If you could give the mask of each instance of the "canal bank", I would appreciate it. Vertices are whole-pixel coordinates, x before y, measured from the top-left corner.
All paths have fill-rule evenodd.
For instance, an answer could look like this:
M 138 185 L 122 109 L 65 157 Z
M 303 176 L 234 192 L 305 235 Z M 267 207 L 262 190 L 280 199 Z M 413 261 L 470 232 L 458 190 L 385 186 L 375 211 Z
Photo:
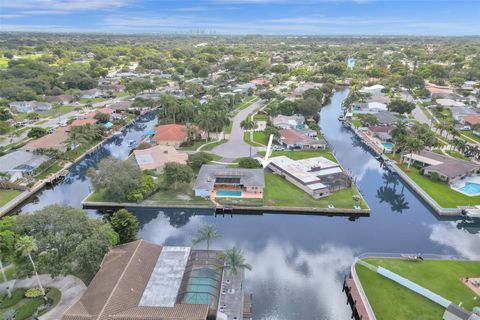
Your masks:
M 363 196 L 371 209 L 371 216 L 360 219 L 349 219 L 349 217 L 287 214 L 239 215 L 214 215 L 214 209 L 136 208 L 129 209 L 139 218 L 141 229 L 137 237 L 159 244 L 190 246 L 198 228 L 206 224 L 213 224 L 222 237 L 211 243 L 212 249 L 224 249 L 236 246 L 242 250 L 248 263 L 253 266 L 253 270 L 246 273 L 246 290 L 254 294 L 253 318 L 266 320 L 317 319 L 333 320 L 350 318 L 351 312 L 342 289 L 344 275 L 348 272 L 356 256 L 363 252 L 426 252 L 458 255 L 472 259 L 480 257 L 480 225 L 457 219 L 440 217 L 422 200 L 407 187 L 400 177 L 385 170 L 375 158 L 356 138 L 351 131 L 341 126 L 337 119 L 341 112 L 341 104 L 349 91 L 338 91 L 334 95 L 330 104 L 322 108 L 320 122 L 322 131 L 343 167 L 352 173 Z M 81 208 L 81 201 L 93 190 L 86 171 L 108 155 L 125 160 L 129 154 L 128 140 L 138 138 L 145 131 L 138 124 L 133 126 L 121 136 L 110 141 L 101 148 L 72 167 L 64 181 L 52 189 L 46 189 L 38 193 L 36 200 L 22 207 L 22 215 L 55 203 Z M 142 124 L 150 128 L 156 124 L 156 117 L 141 120 Z M 90 216 L 97 218 L 103 217 L 95 210 L 87 210 Z

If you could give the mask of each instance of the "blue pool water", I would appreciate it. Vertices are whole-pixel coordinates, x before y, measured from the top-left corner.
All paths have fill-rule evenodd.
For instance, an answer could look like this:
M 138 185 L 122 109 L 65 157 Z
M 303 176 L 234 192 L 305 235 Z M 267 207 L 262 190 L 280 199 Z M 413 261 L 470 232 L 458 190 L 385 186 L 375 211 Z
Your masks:
M 469 194 L 479 194 L 480 192 L 480 184 L 474 183 L 469 183 L 471 182 L 467 183 L 466 182 L 465 186 L 459 189 L 461 191 L 464 193 Z
M 393 149 L 394 145 L 393 143 L 382 143 L 383 146 L 387 149 Z
M 219 190 L 221 191 L 217 191 L 216 194 L 217 197 L 241 197 L 242 193 L 241 191 L 227 190 Z

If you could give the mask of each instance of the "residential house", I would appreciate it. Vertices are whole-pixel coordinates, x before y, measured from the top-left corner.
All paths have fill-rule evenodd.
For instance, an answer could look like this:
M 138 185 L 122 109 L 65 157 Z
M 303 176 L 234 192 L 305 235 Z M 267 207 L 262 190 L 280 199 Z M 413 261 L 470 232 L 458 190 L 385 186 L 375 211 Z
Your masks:
M 464 115 L 463 118 L 463 123 L 466 125 L 472 126 L 480 124 L 480 115 Z
M 480 171 L 480 165 L 474 162 L 463 160 L 428 151 L 423 151 L 418 154 L 414 154 L 410 153 L 403 156 L 404 161 L 410 161 L 421 166 L 424 175 L 429 176 L 436 174 L 441 180 L 452 184 L 468 176 L 477 175 Z
M 88 124 L 93 124 L 97 123 L 97 120 L 92 117 L 91 118 L 83 119 L 77 119 L 73 121 L 70 125 L 70 127 L 81 126 Z
M 437 99 L 436 102 L 437 105 L 447 108 L 450 107 L 464 107 L 464 104 L 461 102 L 456 101 L 452 99 L 447 99 L 441 98 L 443 99 Z
M 388 111 L 382 111 L 374 114 L 377 119 L 378 119 L 379 125 L 383 125 L 390 126 L 398 119 L 394 114 Z
M 165 145 L 158 145 L 147 149 L 137 150 L 133 151 L 135 159 L 141 170 L 154 170 L 158 173 L 162 173 L 164 167 L 166 163 L 173 162 L 182 164 L 186 164 L 188 158 L 188 154 L 184 152 L 177 151 L 174 147 Z
M 83 99 L 92 99 L 100 97 L 102 95 L 102 91 L 100 89 L 96 88 L 93 89 L 80 91 L 82 92 L 81 93 L 80 97 Z
M 232 168 L 227 168 L 222 165 L 203 165 L 198 174 L 193 188 L 196 196 L 216 198 L 221 197 L 257 198 L 263 198 L 263 191 L 265 186 L 264 177 L 264 172 L 262 168 L 254 169 Z
M 238 84 L 233 90 L 234 93 L 242 93 L 246 94 L 250 91 L 248 90 L 256 90 L 256 85 L 252 83 L 245 83 L 243 84 Z
M 155 134 L 151 139 L 158 144 L 179 147 L 181 143 L 188 140 L 188 129 L 186 125 L 180 124 L 167 124 L 163 125 L 160 125 L 155 128 Z
M 46 135 L 37 139 L 29 141 L 26 145 L 22 147 L 22 149 L 28 151 L 32 152 L 38 149 L 53 149 L 58 150 L 64 152 L 67 150 L 67 145 L 66 143 L 69 138 L 68 131 L 68 127 L 59 127 L 52 133 Z
M 114 112 L 119 113 L 125 112 L 131 109 L 133 104 L 133 101 L 118 101 L 120 102 L 115 102 L 115 103 L 108 106 L 110 108 L 114 110 Z
M 324 139 L 314 139 L 310 137 L 304 135 L 298 131 L 293 129 L 281 129 L 280 132 L 280 138 L 276 139 L 278 143 L 282 145 L 288 149 L 326 149 L 326 143 Z
M 296 129 L 303 128 L 305 124 L 305 119 L 303 115 L 293 115 L 291 116 L 279 115 L 273 118 L 272 119 L 272 125 L 275 127 L 282 129 Z
M 43 163 L 49 160 L 50 158 L 44 155 L 39 155 L 23 150 L 16 150 L 0 157 L 0 173 L 6 173 L 11 176 L 10 181 L 14 181 L 26 175 L 30 175 L 37 168 Z
M 66 310 L 61 319 L 66 320 L 88 319 L 93 320 L 109 319 L 128 320 L 205 320 L 218 314 L 217 319 L 243 319 L 243 273 L 231 280 L 223 270 L 220 251 L 193 250 L 189 247 L 163 246 L 140 240 L 113 247 L 105 256 L 97 273 L 79 300 Z M 228 294 L 237 302 L 228 306 L 231 312 L 234 308 L 236 313 L 231 316 L 226 315 L 221 296 L 221 288 L 231 288 Z
M 17 113 L 31 113 L 36 112 L 38 113 L 52 109 L 52 104 L 47 102 L 29 101 L 16 101 L 14 102 L 8 103 L 10 107 L 15 109 Z
M 120 92 L 124 92 L 125 88 L 125 86 L 118 84 L 114 84 L 106 83 L 104 84 L 99 84 L 97 88 L 101 90 L 101 91 Z
M 281 175 L 290 182 L 301 189 L 314 198 L 321 198 L 329 195 L 331 192 L 351 187 L 351 180 L 343 171 L 339 164 L 332 161 L 324 157 L 317 157 L 299 160 L 293 160 L 286 156 L 271 157 L 267 168 L 277 174 Z
M 363 87 L 363 88 L 359 90 L 359 92 L 364 94 L 368 94 L 372 96 L 378 96 L 383 94 L 382 91 L 385 87 L 383 85 L 377 84 L 375 85 L 370 86 L 366 87 Z
M 431 98 L 442 97 L 447 98 L 453 96 L 454 94 L 453 90 L 451 87 L 447 86 L 441 86 L 430 83 L 426 83 L 425 87 L 426 89 L 430 94 Z
M 249 82 L 258 86 L 266 86 L 270 84 L 271 82 L 270 80 L 264 79 L 254 79 Z
M 394 129 L 394 127 L 388 126 L 371 126 L 367 128 L 367 129 L 370 135 L 371 135 L 377 138 L 383 142 L 391 141 L 393 139 L 392 138 L 391 134 Z
M 69 95 L 60 95 L 56 96 L 46 96 L 45 98 L 49 103 L 61 105 L 66 105 L 71 104 L 74 100 L 73 96 Z

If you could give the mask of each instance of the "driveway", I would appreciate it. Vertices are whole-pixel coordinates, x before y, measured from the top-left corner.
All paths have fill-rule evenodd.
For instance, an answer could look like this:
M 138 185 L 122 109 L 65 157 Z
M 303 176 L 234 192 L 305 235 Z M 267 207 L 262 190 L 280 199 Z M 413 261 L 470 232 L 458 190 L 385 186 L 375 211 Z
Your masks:
M 411 102 L 415 104 L 415 108 L 412 112 L 413 117 L 419 122 L 423 124 L 426 124 L 430 126 L 431 122 L 431 120 L 427 117 L 423 111 L 414 100 L 412 96 L 408 93 L 408 92 L 404 91 L 400 93 L 400 94 L 405 101 Z
M 253 103 L 245 109 L 239 111 L 235 116 L 233 120 L 233 125 L 229 140 L 225 143 L 213 148 L 212 152 L 220 156 L 225 159 L 229 159 L 233 160 L 238 158 L 245 157 L 256 154 L 258 149 L 246 143 L 243 139 L 243 130 L 240 126 L 240 123 L 247 118 L 247 116 L 255 110 L 259 108 L 263 105 L 263 100 L 258 101 Z
M 78 278 L 73 276 L 59 277 L 53 279 L 48 275 L 39 275 L 43 287 L 53 287 L 61 291 L 61 299 L 54 309 L 39 317 L 40 320 L 56 320 L 61 319 L 63 313 L 72 305 L 81 298 L 86 289 L 85 284 Z M 14 288 L 21 288 L 38 287 L 36 280 L 33 276 L 32 278 L 13 280 L 6 283 L 0 283 L 0 292 L 3 292 L 7 286 L 11 286 L 14 282 Z

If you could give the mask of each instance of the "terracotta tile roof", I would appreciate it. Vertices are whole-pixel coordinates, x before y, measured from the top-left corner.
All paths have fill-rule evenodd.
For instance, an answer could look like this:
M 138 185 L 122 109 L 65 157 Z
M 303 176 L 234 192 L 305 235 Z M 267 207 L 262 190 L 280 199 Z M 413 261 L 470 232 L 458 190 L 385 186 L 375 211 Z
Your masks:
M 35 150 L 40 148 L 61 149 L 65 149 L 65 143 L 69 138 L 67 130 L 67 127 L 59 127 L 54 133 L 46 135 L 40 138 L 31 141 L 26 144 L 22 149 L 28 150 L 30 151 Z
M 160 125 L 155 128 L 155 134 L 152 138 L 152 140 L 159 141 L 177 141 L 181 142 L 186 140 L 187 136 L 187 129 L 185 125 L 175 124 L 169 124 L 165 125 Z
M 110 114 L 114 112 L 114 110 L 108 107 L 102 107 L 104 108 L 100 108 L 96 110 L 97 113 Z
M 86 124 L 94 124 L 98 121 L 92 118 L 87 118 L 89 119 L 78 119 L 73 121 L 70 125 L 71 127 L 78 126 L 82 126 Z
M 208 312 L 209 305 L 190 305 L 178 304 L 171 308 L 167 307 L 148 307 L 138 306 L 162 250 L 162 246 L 138 240 L 112 248 L 105 256 L 100 269 L 88 287 L 82 298 L 67 310 L 61 320 L 105 320 L 114 319 L 125 320 L 130 319 L 173 320 L 205 320 Z
M 256 80 L 252 80 L 249 82 L 257 85 L 267 85 L 271 83 L 271 81 L 270 80 L 262 79 L 254 79 Z
M 303 135 L 297 131 L 296 130 L 288 129 L 282 129 L 284 130 L 280 130 L 280 133 L 282 141 L 283 142 L 288 145 L 295 144 L 296 144 L 310 140 L 309 138 Z
M 471 125 L 475 125 L 480 123 L 480 115 L 464 115 L 463 118 L 465 123 Z

